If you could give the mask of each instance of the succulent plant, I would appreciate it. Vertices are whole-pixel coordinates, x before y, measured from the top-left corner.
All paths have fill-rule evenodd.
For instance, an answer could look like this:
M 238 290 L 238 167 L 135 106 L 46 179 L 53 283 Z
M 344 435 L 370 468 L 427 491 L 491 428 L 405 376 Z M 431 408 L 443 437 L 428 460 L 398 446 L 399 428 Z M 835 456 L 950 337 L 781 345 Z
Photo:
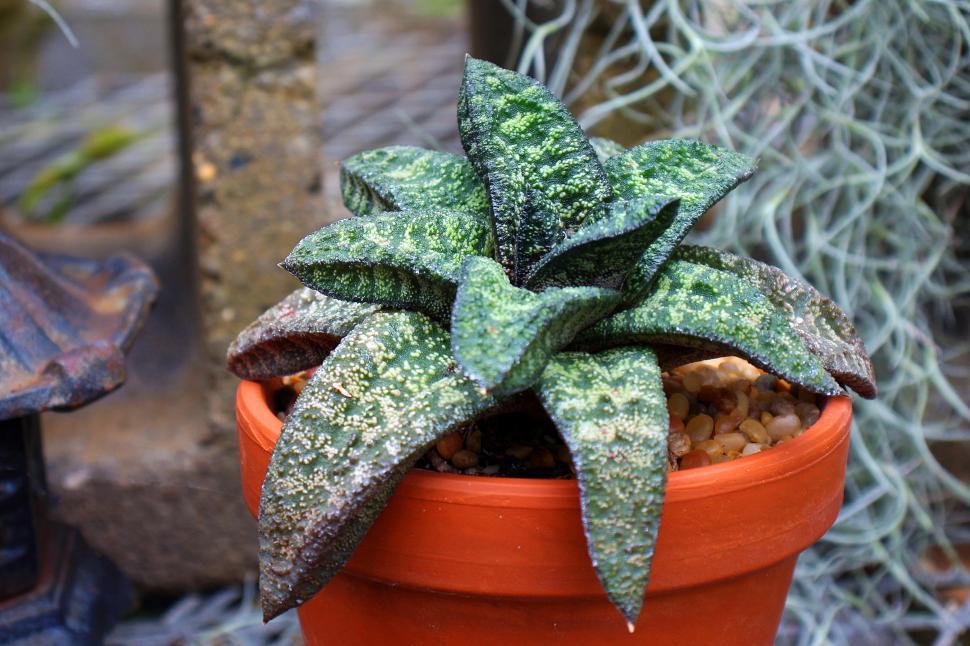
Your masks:
M 680 244 L 703 213 L 756 170 L 753 161 L 734 152 L 687 139 L 656 141 L 627 149 L 607 140 L 588 139 L 563 105 L 538 81 L 468 57 L 459 96 L 458 127 L 467 158 L 403 145 L 361 153 L 342 163 L 341 182 L 344 202 L 354 215 L 304 237 L 281 265 L 305 284 L 242 332 L 229 351 L 229 368 L 245 379 L 264 379 L 320 365 L 288 414 L 270 463 L 260 502 L 261 601 L 267 620 L 313 596 L 345 563 L 408 469 L 440 438 L 455 428 L 532 390 L 555 424 L 573 456 L 589 553 L 606 593 L 632 627 L 641 609 L 662 508 L 667 474 L 668 415 L 661 383 L 661 370 L 704 357 L 737 355 L 811 392 L 836 396 L 847 385 L 868 398 L 876 395 L 871 364 L 852 325 L 832 301 L 773 267 L 711 248 Z

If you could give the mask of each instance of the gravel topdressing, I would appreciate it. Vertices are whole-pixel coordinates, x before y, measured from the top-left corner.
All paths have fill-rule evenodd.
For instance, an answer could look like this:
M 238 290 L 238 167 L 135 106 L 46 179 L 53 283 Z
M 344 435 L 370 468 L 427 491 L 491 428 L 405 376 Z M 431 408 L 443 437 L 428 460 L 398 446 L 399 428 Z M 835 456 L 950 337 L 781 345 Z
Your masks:
M 729 357 L 686 365 L 662 374 L 669 415 L 668 468 L 672 471 L 695 468 L 741 458 L 769 449 L 799 436 L 820 418 L 821 398 L 762 371 L 739 358 Z M 416 467 L 441 472 L 488 476 L 568 479 L 574 477 L 568 448 L 534 396 L 526 395 L 517 402 L 513 410 L 485 416 L 443 437 L 417 462 Z M 306 373 L 284 378 L 283 387 L 274 394 L 274 408 L 282 421 L 306 381 Z

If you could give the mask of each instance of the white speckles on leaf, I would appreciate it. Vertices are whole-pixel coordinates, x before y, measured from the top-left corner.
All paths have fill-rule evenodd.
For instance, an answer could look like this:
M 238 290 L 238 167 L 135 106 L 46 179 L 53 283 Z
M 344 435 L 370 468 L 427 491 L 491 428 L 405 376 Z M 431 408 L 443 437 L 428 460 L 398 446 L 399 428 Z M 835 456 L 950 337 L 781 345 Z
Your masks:
M 801 338 L 791 327 L 787 316 L 777 310 L 764 295 L 748 282 L 728 272 L 681 260 L 671 260 L 665 264 L 647 295 L 631 309 L 618 312 L 587 329 L 576 340 L 579 347 L 590 348 L 632 344 L 668 344 L 712 351 L 721 355 L 737 353 L 760 367 L 817 393 L 839 395 L 842 391 L 838 384 L 826 371 L 820 359 L 806 348 Z
M 755 169 L 754 161 L 741 154 L 693 140 L 660 140 L 646 143 L 611 157 L 604 165 L 616 198 L 631 199 L 648 197 L 655 198 L 680 199 L 677 215 L 670 225 L 647 250 L 629 277 L 624 290 L 625 302 L 634 303 L 645 293 L 659 268 L 704 212 L 739 184 L 752 176 Z
M 474 383 L 460 372 L 448 369 L 452 363 L 448 333 L 427 317 L 415 312 L 377 313 L 353 330 L 323 363 L 302 392 L 288 418 L 273 453 L 260 500 L 260 527 L 261 597 L 265 618 L 270 619 L 319 589 L 342 566 L 384 505 L 404 472 L 425 449 L 447 431 L 495 404 L 493 399 L 481 395 Z M 292 563 L 292 569 L 283 575 L 268 566 L 281 561 Z
M 464 370 L 488 391 L 504 396 L 529 388 L 540 375 L 546 363 L 555 351 L 568 344 L 580 329 L 600 319 L 619 302 L 619 293 L 613 290 L 590 287 L 551 288 L 537 294 L 511 285 L 502 267 L 494 261 L 484 258 L 471 258 L 466 262 L 452 315 L 452 346 L 455 357 Z
M 305 237 L 284 261 L 283 267 L 295 275 L 307 286 L 334 297 L 357 302 L 377 303 L 421 311 L 446 321 L 453 300 L 459 271 L 465 258 L 474 255 L 490 256 L 493 250 L 493 239 L 490 225 L 484 213 L 438 210 L 380 214 L 338 221 Z
M 580 485 L 582 514 L 590 556 L 607 595 L 630 623 L 635 621 L 641 609 L 662 510 L 667 470 L 666 448 L 668 425 L 666 402 L 655 354 L 647 348 L 618 348 L 594 355 L 574 352 L 556 354 L 550 361 L 536 388 L 541 401 L 570 448 Z
M 459 131 L 467 156 L 486 186 L 497 240 L 497 256 L 515 285 L 522 284 L 535 263 L 588 215 L 605 206 L 611 197 L 611 189 L 594 151 L 579 126 L 558 99 L 533 79 L 468 57 L 459 97 Z
M 267 619 L 310 597 L 344 564 L 409 466 L 442 434 L 494 404 L 495 398 L 533 387 L 568 443 L 576 464 L 590 555 L 605 590 L 632 627 L 641 607 L 662 507 L 667 467 L 667 416 L 656 356 L 681 361 L 687 353 L 735 353 L 814 392 L 842 392 L 826 369 L 865 395 L 874 394 L 870 364 L 849 322 L 831 302 L 770 267 L 711 250 L 689 247 L 671 257 L 693 223 L 711 206 L 755 170 L 751 159 L 695 141 L 656 141 L 627 150 L 608 139 L 589 142 L 558 99 L 532 79 L 468 57 L 458 100 L 459 130 L 468 158 L 399 146 L 354 155 L 343 164 L 341 179 L 345 202 L 358 217 L 338 222 L 303 239 L 283 265 L 324 297 L 304 289 L 291 295 L 240 335 L 229 354 L 231 369 L 250 378 L 314 366 L 344 336 L 296 401 L 272 457 L 260 506 L 261 594 Z M 556 353 L 576 336 L 573 348 L 605 351 Z M 451 318 L 451 335 L 439 325 Z M 610 315 L 622 299 L 625 311 Z
M 488 209 L 488 202 L 484 187 L 469 162 L 458 155 L 407 146 L 391 146 L 358 153 L 342 162 L 340 177 L 344 203 L 351 212 L 359 216 L 370 215 L 385 211 L 422 210 L 440 208 L 486 213 Z
M 789 277 L 779 269 L 754 260 L 709 247 L 683 245 L 674 253 L 674 258 L 702 264 L 722 271 L 729 272 L 760 290 L 775 307 L 789 319 L 792 329 L 799 335 L 807 348 L 820 358 L 826 369 L 842 384 L 851 387 L 864 397 L 873 398 L 876 394 L 874 371 L 864 345 L 851 322 L 836 304 L 812 287 Z
M 677 211 L 677 200 L 656 200 L 646 198 L 630 201 L 614 201 L 609 209 L 587 219 L 572 236 L 557 245 L 540 259 L 526 281 L 527 288 L 538 290 L 552 286 L 558 287 L 588 285 L 603 287 L 619 288 L 652 242 L 669 226 Z

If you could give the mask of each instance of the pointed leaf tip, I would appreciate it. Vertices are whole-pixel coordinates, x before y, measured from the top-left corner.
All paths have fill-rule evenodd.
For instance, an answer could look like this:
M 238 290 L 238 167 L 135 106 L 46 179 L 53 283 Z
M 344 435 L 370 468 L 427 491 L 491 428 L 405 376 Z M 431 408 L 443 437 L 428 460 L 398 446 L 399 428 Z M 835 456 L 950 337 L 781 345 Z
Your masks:
M 486 213 L 489 207 L 484 187 L 469 162 L 458 155 L 408 146 L 391 146 L 355 154 L 342 162 L 340 169 L 340 181 L 344 203 L 351 212 L 359 217 L 387 211 L 446 209 Z
M 667 454 L 668 416 L 659 367 L 654 353 L 646 347 L 623 347 L 596 354 L 565 352 L 555 355 L 546 368 L 536 388 L 540 401 L 564 438 L 572 454 L 579 485 L 582 516 L 590 556 L 599 579 L 611 601 L 632 626 L 641 611 L 660 522 L 667 479 Z
M 405 472 L 428 447 L 450 429 L 493 406 L 495 400 L 481 395 L 475 383 L 453 368 L 448 332 L 423 314 L 413 312 L 377 313 L 354 329 L 322 364 L 301 394 L 286 421 L 280 438 L 273 452 L 261 496 L 259 520 L 260 589 L 265 621 L 310 598 L 342 567 L 374 521 Z
M 516 285 L 522 284 L 536 262 L 589 216 L 604 208 L 612 196 L 610 185 L 593 149 L 579 126 L 559 100 L 536 80 L 469 56 L 466 62 L 458 103 L 459 134 L 467 156 L 485 185 L 490 201 L 497 246 L 497 257 Z
M 300 241 L 284 262 L 284 267 L 309 287 L 338 299 L 356 302 L 377 303 L 392 307 L 419 310 L 444 321 L 448 319 L 463 259 L 475 255 L 492 255 L 493 238 L 487 214 L 439 209 L 427 210 L 386 213 L 338 221 L 311 234 Z
M 665 231 L 677 213 L 677 199 L 645 199 L 614 201 L 602 217 L 587 219 L 575 234 L 557 245 L 539 261 L 526 282 L 527 287 L 536 290 L 551 286 L 557 287 L 587 285 L 619 289 L 649 246 Z
M 258 380 L 287 375 L 319 365 L 340 340 L 359 323 L 381 308 L 377 305 L 353 303 L 331 298 L 307 288 L 300 288 L 269 309 L 239 334 L 227 352 L 227 368 L 241 378 Z
M 751 283 L 729 272 L 686 260 L 672 259 L 664 264 L 646 296 L 631 309 L 618 312 L 584 331 L 576 340 L 577 347 L 594 348 L 638 344 L 682 346 L 710 352 L 715 356 L 737 354 L 766 370 L 818 394 L 837 395 L 844 392 L 816 355 L 808 349 L 802 339 L 791 327 L 788 317 Z
M 674 254 L 674 258 L 702 264 L 723 271 L 729 272 L 753 285 L 773 303 L 781 315 L 788 319 L 790 326 L 801 338 L 807 348 L 821 359 L 826 369 L 840 384 L 850 387 L 865 398 L 872 399 L 877 393 L 873 366 L 863 343 L 850 320 L 836 303 L 822 294 L 812 286 L 792 278 L 776 267 L 714 248 L 692 245 L 681 245 Z
M 755 161 L 742 154 L 698 141 L 685 139 L 672 139 L 648 142 L 611 157 L 604 164 L 616 197 L 623 199 L 642 197 L 663 197 L 679 199 L 678 213 L 667 228 L 649 247 L 630 275 L 624 288 L 625 302 L 631 305 L 645 294 L 660 267 L 705 212 L 738 185 L 752 176 L 756 168 Z

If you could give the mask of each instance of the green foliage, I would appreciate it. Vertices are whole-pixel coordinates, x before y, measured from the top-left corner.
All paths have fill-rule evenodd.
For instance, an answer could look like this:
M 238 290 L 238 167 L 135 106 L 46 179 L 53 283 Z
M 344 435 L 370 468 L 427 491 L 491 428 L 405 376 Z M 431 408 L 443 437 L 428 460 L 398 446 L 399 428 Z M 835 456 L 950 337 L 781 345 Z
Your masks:
M 471 165 L 463 158 L 449 153 L 434 151 L 408 146 L 392 146 L 356 154 L 342 162 L 340 176 L 343 201 L 351 212 L 359 216 L 387 211 L 449 209 L 484 213 L 489 207 L 484 188 Z
M 669 227 L 677 213 L 677 201 L 657 200 L 645 197 L 629 201 L 614 201 L 603 219 L 587 219 L 575 234 L 557 245 L 540 260 L 525 284 L 531 289 L 539 289 L 549 286 L 559 286 L 593 284 L 600 286 L 618 288 L 644 253 L 645 249 Z
M 609 597 L 632 624 L 640 611 L 661 510 L 666 472 L 667 419 L 657 357 L 680 360 L 695 353 L 739 353 L 794 383 L 823 394 L 843 392 L 827 368 L 865 395 L 873 390 L 862 346 L 837 308 L 811 290 L 753 262 L 690 247 L 671 259 L 688 228 L 713 204 L 754 170 L 748 158 L 698 142 L 668 140 L 625 150 L 606 140 L 591 144 L 560 103 L 535 80 L 468 58 L 459 101 L 459 125 L 468 160 L 406 147 L 356 155 L 344 165 L 344 195 L 355 217 L 324 228 L 301 241 L 282 265 L 327 298 L 315 300 L 299 291 L 244 332 L 229 353 L 229 366 L 244 376 L 263 376 L 318 360 L 344 337 L 323 363 L 287 419 L 264 486 L 261 516 L 261 562 L 264 610 L 269 618 L 311 596 L 343 564 L 405 471 L 426 448 L 451 428 L 527 389 L 536 391 L 574 455 L 590 554 Z M 291 356 L 306 344 L 306 362 Z
M 769 371 L 820 394 L 836 395 L 843 391 L 825 369 L 822 360 L 807 348 L 790 323 L 790 319 L 753 285 L 728 272 L 684 260 L 671 260 L 664 265 L 647 295 L 634 308 L 617 313 L 601 321 L 586 331 L 578 341 L 579 345 L 601 347 L 647 344 L 661 344 L 695 348 L 720 356 L 736 354 Z
M 6 97 L 12 106 L 18 109 L 23 110 L 28 108 L 38 100 L 40 93 L 37 83 L 33 79 L 23 78 L 13 80 L 10 84 L 9 90 L 6 93 Z
M 462 369 L 486 390 L 500 396 L 507 396 L 526 389 L 534 384 L 555 352 L 569 343 L 580 329 L 601 318 L 615 307 L 619 299 L 619 293 L 613 290 L 590 287 L 553 288 L 537 293 L 511 285 L 501 265 L 489 258 L 475 257 L 466 261 L 452 316 L 452 344 L 454 355 Z
M 819 358 L 827 371 L 838 381 L 868 398 L 876 396 L 875 377 L 871 362 L 853 325 L 836 304 L 809 285 L 789 277 L 779 269 L 751 259 L 713 248 L 693 245 L 683 245 L 674 253 L 673 258 L 700 264 L 721 271 L 730 273 L 748 283 L 752 284 L 774 304 L 776 311 L 787 319 L 789 327 L 800 336 L 810 353 Z
M 535 263 L 587 217 L 605 207 L 611 196 L 609 184 L 595 153 L 582 131 L 562 104 L 535 80 L 468 57 L 459 96 L 458 115 L 461 140 L 469 159 L 484 181 L 490 200 L 497 242 L 497 255 L 515 285 L 521 284 Z
M 66 215 L 73 200 L 73 182 L 81 172 L 95 164 L 111 157 L 126 149 L 145 136 L 121 126 L 107 126 L 91 132 L 73 149 L 39 170 L 25 187 L 19 199 L 18 206 L 24 215 L 44 220 L 50 223 L 60 222 Z M 59 197 L 45 214 L 37 214 L 37 208 L 43 198 L 59 190 Z
M 307 286 L 338 299 L 420 310 L 444 321 L 448 318 L 463 261 L 467 256 L 491 254 L 493 246 L 491 230 L 485 216 L 469 212 L 434 209 L 426 211 L 391 212 L 340 221 L 311 234 L 300 242 L 281 265 Z
M 309 598 L 342 567 L 383 506 L 406 470 L 433 442 L 460 423 L 492 406 L 495 401 L 482 393 L 471 380 L 455 372 L 447 330 L 423 315 L 415 312 L 376 313 L 351 331 L 313 376 L 294 406 L 272 455 L 260 502 L 260 589 L 266 621 Z
M 611 157 L 604 165 L 616 196 L 626 199 L 660 198 L 679 199 L 679 208 L 675 219 L 651 244 L 628 279 L 625 288 L 625 297 L 628 303 L 636 302 L 645 293 L 659 268 L 704 212 L 740 183 L 751 177 L 755 169 L 754 162 L 742 155 L 692 140 L 666 140 L 646 143 Z
M 573 352 L 560 353 L 551 360 L 537 387 L 539 398 L 570 448 L 581 492 L 581 508 L 592 560 L 608 596 L 632 626 L 639 615 L 647 583 L 663 503 L 667 472 L 668 416 L 659 367 L 652 351 L 645 347 L 625 347 L 597 354 Z

